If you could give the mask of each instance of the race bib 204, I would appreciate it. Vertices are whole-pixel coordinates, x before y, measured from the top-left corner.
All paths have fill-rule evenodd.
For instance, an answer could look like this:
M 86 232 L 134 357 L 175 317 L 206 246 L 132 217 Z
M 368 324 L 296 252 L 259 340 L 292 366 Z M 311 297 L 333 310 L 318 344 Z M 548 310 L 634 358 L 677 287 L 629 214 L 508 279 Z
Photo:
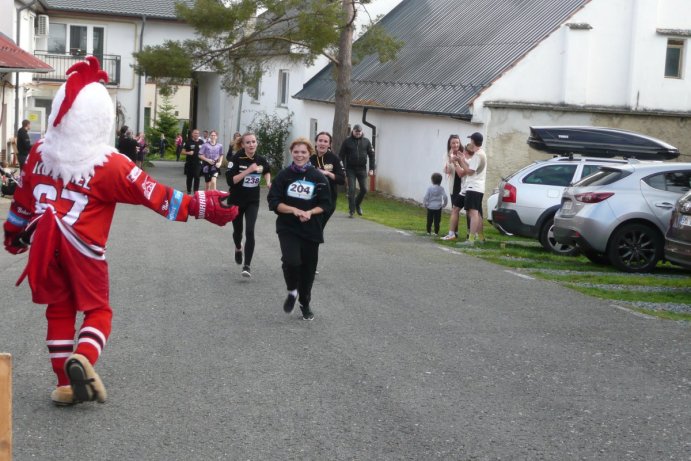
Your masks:
M 315 184 L 309 181 L 303 180 L 297 180 L 289 185 L 288 188 L 287 195 L 294 198 L 305 200 L 310 200 L 314 197 L 316 188 Z

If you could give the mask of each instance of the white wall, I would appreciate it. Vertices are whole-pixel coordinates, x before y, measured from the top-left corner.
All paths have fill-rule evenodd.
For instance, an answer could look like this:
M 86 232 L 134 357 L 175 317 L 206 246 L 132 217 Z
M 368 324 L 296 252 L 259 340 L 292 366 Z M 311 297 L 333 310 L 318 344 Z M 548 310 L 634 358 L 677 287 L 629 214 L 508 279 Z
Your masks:
M 445 155 L 448 138 L 451 134 L 459 134 L 463 143 L 468 142 L 467 136 L 476 131 L 480 131 L 478 126 L 448 117 L 370 110 L 367 114 L 367 121 L 377 127 L 376 153 L 376 189 L 403 198 L 415 200 L 421 202 L 427 188 L 431 183 L 431 173 L 441 172 L 442 164 Z M 305 101 L 305 111 L 310 117 L 318 119 L 318 130 L 331 131 L 333 120 L 333 105 Z M 372 138 L 371 129 L 362 123 L 363 110 L 355 107 L 351 112 L 349 120 L 352 126 L 356 123 L 363 125 L 364 136 Z M 295 128 L 309 134 L 309 117 L 304 117 Z
M 510 69 L 476 100 L 474 106 L 474 121 L 486 122 L 482 106 L 485 101 L 504 101 L 625 107 L 640 110 L 688 111 L 691 103 L 691 40 L 686 41 L 683 79 L 664 78 L 667 37 L 657 33 L 656 29 L 691 29 L 691 10 L 688 0 L 593 0 L 571 18 L 567 23 L 585 23 L 591 26 L 591 30 L 574 30 L 565 25 L 561 27 Z

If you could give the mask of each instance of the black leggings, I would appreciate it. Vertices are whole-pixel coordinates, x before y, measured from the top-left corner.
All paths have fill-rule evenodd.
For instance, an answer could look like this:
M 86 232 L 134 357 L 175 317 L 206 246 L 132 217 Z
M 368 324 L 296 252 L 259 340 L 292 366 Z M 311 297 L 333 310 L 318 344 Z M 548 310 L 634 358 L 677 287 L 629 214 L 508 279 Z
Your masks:
M 282 256 L 282 267 L 286 286 L 288 291 L 298 289 L 298 300 L 302 306 L 309 306 L 311 298 L 311 291 L 315 277 L 315 273 L 318 262 L 319 243 L 305 239 L 297 235 L 290 232 L 283 232 L 278 235 Z
M 239 212 L 237 217 L 232 222 L 234 231 L 233 238 L 236 250 L 242 248 L 243 224 L 243 216 L 246 223 L 244 254 L 244 265 L 249 266 L 251 265 L 255 244 L 255 235 L 254 237 L 255 225 L 258 214 L 259 204 L 257 201 L 238 208 Z
M 189 162 L 186 166 L 186 181 L 187 193 L 190 194 L 199 190 L 201 167 L 198 162 Z
M 434 224 L 434 233 L 437 234 L 439 233 L 442 210 L 440 209 L 435 210 L 431 209 L 427 209 L 427 220 L 426 229 L 427 233 L 431 233 L 432 228 L 432 224 Z

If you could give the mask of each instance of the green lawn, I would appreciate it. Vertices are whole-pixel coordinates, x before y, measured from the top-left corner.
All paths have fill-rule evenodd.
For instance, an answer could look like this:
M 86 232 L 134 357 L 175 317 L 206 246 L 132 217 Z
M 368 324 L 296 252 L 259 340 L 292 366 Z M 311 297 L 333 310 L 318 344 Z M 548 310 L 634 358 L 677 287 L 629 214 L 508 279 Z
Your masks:
M 530 275 L 560 283 L 565 286 L 595 297 L 619 302 L 640 312 L 666 319 L 691 321 L 691 313 L 670 311 L 666 305 L 688 305 L 691 310 L 691 271 L 676 267 L 668 263 L 660 263 L 652 274 L 629 274 L 618 271 L 610 266 L 593 264 L 583 256 L 571 257 L 556 255 L 544 250 L 536 240 L 503 235 L 485 221 L 486 244 L 460 248 L 456 243 L 437 240 L 438 245 L 444 245 L 496 264 L 524 271 Z M 357 219 L 365 219 L 398 229 L 408 231 L 422 238 L 430 239 L 425 232 L 426 210 L 415 203 L 394 199 L 375 192 L 367 195 L 363 204 L 364 216 Z M 342 193 L 339 197 L 337 209 L 348 213 L 347 197 Z M 449 214 L 445 213 L 442 218 L 440 234 L 445 235 L 448 230 Z M 461 216 L 460 236 L 465 237 L 465 217 Z M 637 308 L 636 303 L 652 303 Z

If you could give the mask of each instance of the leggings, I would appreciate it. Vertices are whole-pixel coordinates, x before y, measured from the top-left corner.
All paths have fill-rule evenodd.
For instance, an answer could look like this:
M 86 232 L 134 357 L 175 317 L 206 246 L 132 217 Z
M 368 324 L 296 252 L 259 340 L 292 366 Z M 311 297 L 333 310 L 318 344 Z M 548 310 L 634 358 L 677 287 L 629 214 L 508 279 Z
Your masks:
M 239 211 L 238 215 L 232 222 L 234 231 L 233 238 L 236 249 L 242 249 L 243 217 L 246 224 L 244 254 L 244 265 L 249 266 L 251 265 L 255 244 L 255 238 L 254 233 L 256 220 L 258 215 L 259 203 L 255 202 L 238 207 Z
M 187 166 L 186 173 L 186 181 L 187 193 L 190 194 L 199 190 L 201 167 L 198 162 L 190 162 L 185 166 Z
M 318 262 L 318 257 L 319 243 L 305 239 L 297 235 L 290 232 L 283 232 L 278 235 L 282 256 L 282 267 L 286 286 L 288 291 L 298 289 L 298 299 L 301 305 L 305 307 L 309 306 L 311 298 L 311 291 L 315 277 L 315 273 Z
M 441 213 L 442 215 L 441 209 L 433 210 L 435 209 L 427 209 L 427 220 L 426 229 L 427 233 L 431 233 L 432 228 L 432 224 L 434 224 L 434 233 L 438 235 L 440 227 Z

